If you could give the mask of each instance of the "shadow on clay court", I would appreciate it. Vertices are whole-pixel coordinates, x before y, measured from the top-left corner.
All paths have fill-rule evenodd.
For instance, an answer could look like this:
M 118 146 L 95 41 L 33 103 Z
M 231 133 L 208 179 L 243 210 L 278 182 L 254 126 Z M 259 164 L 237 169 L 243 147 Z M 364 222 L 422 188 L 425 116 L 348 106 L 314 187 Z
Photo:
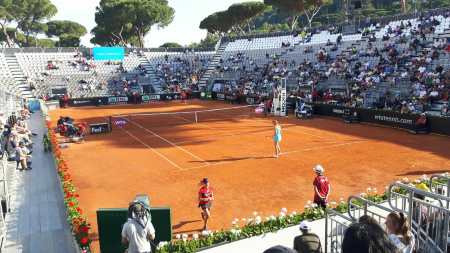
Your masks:
M 426 174 L 430 175 L 435 174 L 439 174 L 448 172 L 448 170 L 437 170 L 435 171 L 410 171 L 406 173 L 402 174 L 398 174 L 395 176 L 399 176 L 416 175 L 421 175 Z
M 193 223 L 203 221 L 201 220 L 193 220 L 189 221 L 182 221 L 178 224 L 173 226 L 172 228 L 175 229 L 181 228 L 183 226 L 190 223 Z
M 252 159 L 264 159 L 269 158 L 269 156 L 253 157 L 244 157 L 236 158 L 238 157 L 233 157 L 225 156 L 227 157 L 223 157 L 223 159 L 215 159 L 200 161 L 192 161 L 190 162 L 197 163 L 202 163 L 206 162 L 210 163 L 215 162 L 225 162 L 238 161 Z

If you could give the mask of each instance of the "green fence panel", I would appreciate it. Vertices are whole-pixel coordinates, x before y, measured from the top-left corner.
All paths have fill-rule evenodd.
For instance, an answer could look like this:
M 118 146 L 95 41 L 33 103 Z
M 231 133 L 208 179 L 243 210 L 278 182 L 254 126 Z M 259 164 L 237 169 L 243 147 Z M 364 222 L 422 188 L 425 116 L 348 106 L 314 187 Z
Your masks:
M 109 209 L 97 209 L 97 218 L 99 235 L 100 249 L 101 253 L 124 253 L 127 245 L 121 243 L 121 237 L 122 227 L 127 219 L 127 208 L 121 208 Z M 156 245 L 161 241 L 172 241 L 172 226 L 171 207 L 152 207 L 151 209 L 152 223 L 156 232 L 156 238 L 152 242 Z M 155 248 L 152 244 L 152 251 L 155 252 Z
M 201 91 L 200 94 L 200 100 L 212 100 L 212 92 L 210 91 Z

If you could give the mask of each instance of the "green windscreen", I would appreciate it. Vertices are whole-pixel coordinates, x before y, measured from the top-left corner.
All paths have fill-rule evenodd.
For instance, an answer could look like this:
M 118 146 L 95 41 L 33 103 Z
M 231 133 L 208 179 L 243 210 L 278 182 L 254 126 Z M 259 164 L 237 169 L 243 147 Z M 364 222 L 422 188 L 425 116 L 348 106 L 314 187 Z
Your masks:
M 127 208 L 116 208 L 112 209 L 97 209 L 97 218 L 99 234 L 100 249 L 101 253 L 124 253 L 127 245 L 121 243 L 121 238 L 122 226 L 127 220 Z M 156 232 L 156 237 L 153 241 L 152 250 L 154 253 L 156 250 L 154 245 L 158 245 L 160 241 L 172 241 L 172 232 L 171 207 L 152 207 L 150 212 L 152 219 L 152 223 Z

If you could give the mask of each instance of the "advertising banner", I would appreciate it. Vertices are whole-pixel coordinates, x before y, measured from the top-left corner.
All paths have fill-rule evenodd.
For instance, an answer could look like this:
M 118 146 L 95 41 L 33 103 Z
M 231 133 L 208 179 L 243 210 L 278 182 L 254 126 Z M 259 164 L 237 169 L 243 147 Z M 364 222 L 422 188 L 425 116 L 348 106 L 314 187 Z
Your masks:
M 281 89 L 280 98 L 281 105 L 279 106 L 281 106 L 280 111 L 280 116 L 284 117 L 285 115 L 286 117 L 286 110 L 287 112 L 286 104 L 287 94 L 286 89 Z
M 129 98 L 127 97 L 110 97 L 108 98 L 108 102 L 110 105 L 119 104 L 127 104 L 129 100 Z
M 124 48 L 122 47 L 94 47 L 93 50 L 94 59 L 97 60 L 123 60 L 124 58 Z
M 91 134 L 102 133 L 107 133 L 109 132 L 108 125 L 107 123 L 99 123 L 97 124 L 90 124 L 90 132 Z

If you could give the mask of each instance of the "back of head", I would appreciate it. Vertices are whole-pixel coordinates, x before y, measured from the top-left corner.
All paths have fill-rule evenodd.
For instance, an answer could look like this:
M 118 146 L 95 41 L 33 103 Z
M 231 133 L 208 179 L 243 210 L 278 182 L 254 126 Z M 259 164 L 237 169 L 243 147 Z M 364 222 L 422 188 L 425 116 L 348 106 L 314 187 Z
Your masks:
M 397 247 L 384 230 L 378 225 L 374 223 L 370 222 L 364 222 L 362 223 L 357 223 L 353 224 L 346 230 L 343 241 L 341 249 L 341 253 L 401 253 Z

